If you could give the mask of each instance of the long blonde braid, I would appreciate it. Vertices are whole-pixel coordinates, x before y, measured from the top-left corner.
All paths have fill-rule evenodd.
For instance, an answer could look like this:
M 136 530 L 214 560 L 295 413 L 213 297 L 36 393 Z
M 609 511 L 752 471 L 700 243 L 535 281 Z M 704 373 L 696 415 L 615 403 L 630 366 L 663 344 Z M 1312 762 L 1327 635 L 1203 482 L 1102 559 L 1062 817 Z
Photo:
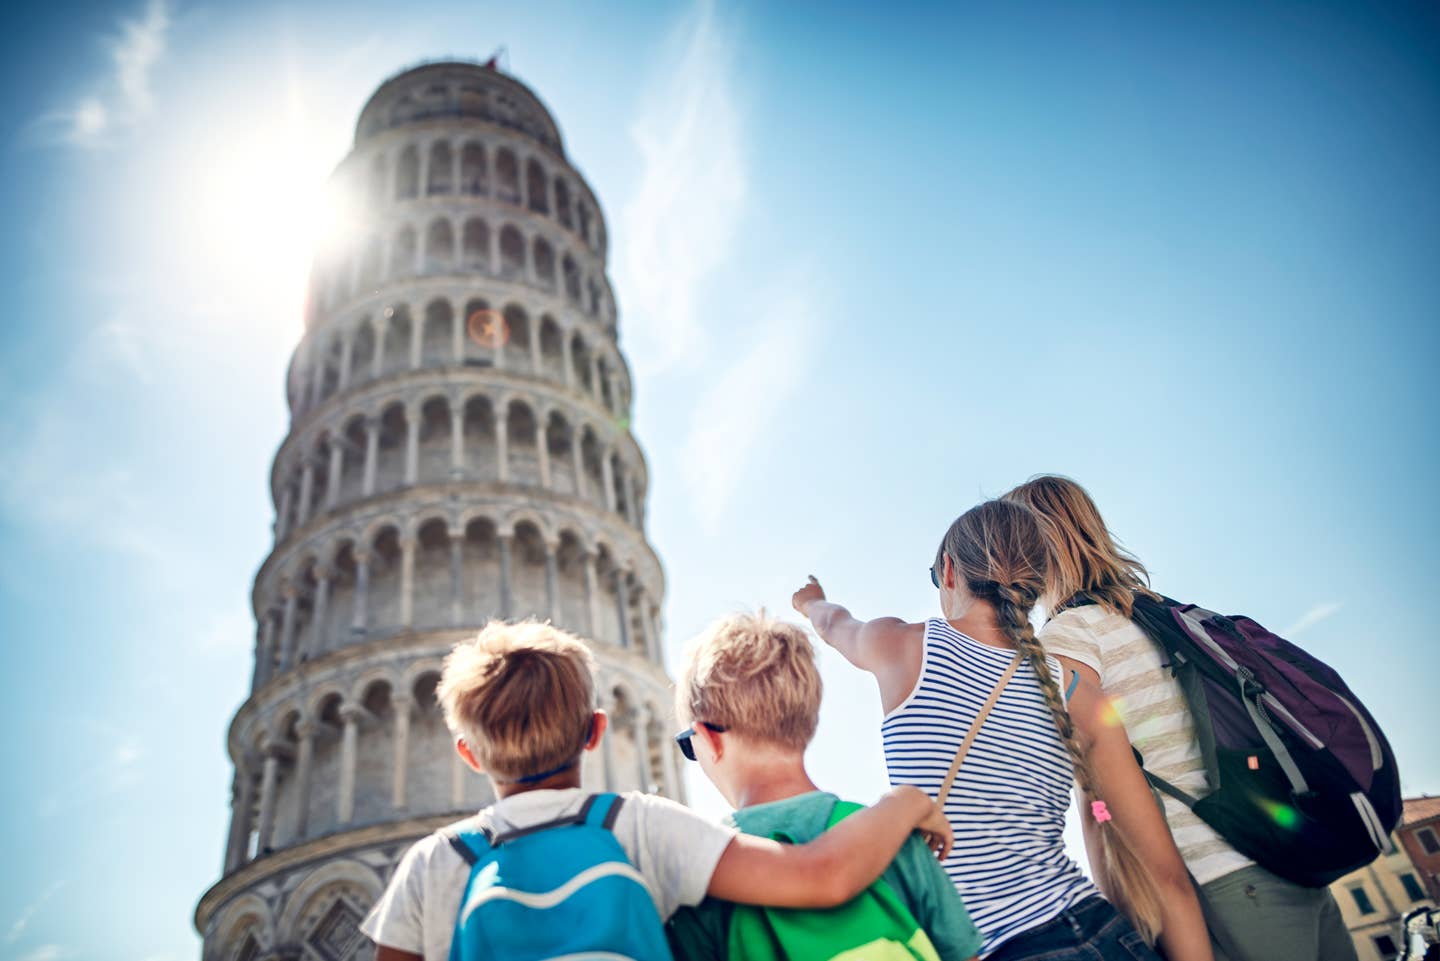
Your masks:
M 972 595 L 993 605 L 1000 628 L 1029 662 L 1039 682 L 1057 732 L 1070 757 L 1083 800 L 1100 800 L 1093 769 L 1077 737 L 1063 697 L 1029 617 L 1045 589 L 1049 550 L 1039 524 L 1028 508 L 1009 501 L 989 501 L 975 507 L 953 523 L 941 546 L 937 563 L 946 555 Z M 1112 826 L 1098 832 L 1106 880 L 1105 895 L 1127 916 L 1149 944 L 1153 945 L 1161 929 L 1162 903 L 1154 878 L 1123 835 Z M 1082 805 L 1082 817 L 1094 817 L 1090 804 Z

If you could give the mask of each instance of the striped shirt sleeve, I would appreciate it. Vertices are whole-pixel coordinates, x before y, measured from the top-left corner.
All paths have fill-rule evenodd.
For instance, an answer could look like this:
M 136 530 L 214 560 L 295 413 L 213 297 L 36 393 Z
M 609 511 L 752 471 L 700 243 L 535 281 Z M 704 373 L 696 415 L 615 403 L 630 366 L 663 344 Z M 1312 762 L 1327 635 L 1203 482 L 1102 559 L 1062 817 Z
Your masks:
M 1102 688 L 1105 684 L 1105 673 L 1100 642 L 1088 623 L 1078 611 L 1071 609 L 1062 612 L 1047 623 L 1037 636 L 1048 654 L 1070 658 L 1093 669 L 1099 677 Z

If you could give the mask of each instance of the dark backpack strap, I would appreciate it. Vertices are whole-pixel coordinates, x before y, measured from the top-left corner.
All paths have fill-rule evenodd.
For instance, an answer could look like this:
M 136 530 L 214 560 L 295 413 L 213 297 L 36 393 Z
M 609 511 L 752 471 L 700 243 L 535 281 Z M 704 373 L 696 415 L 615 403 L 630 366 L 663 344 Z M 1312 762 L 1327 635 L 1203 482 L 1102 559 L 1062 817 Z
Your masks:
M 577 816 L 577 823 L 600 827 L 608 831 L 613 830 L 613 826 L 625 799 L 614 793 L 604 793 L 590 796 Z
M 497 847 L 523 836 L 554 828 L 584 824 L 591 824 L 610 830 L 621 805 L 622 797 L 613 794 L 599 794 L 588 796 L 575 814 L 518 829 L 489 838 L 491 845 Z
M 476 863 L 493 845 L 490 829 L 486 828 L 463 831 L 453 828 L 447 828 L 440 831 L 440 835 L 459 856 L 469 865 L 473 867 Z

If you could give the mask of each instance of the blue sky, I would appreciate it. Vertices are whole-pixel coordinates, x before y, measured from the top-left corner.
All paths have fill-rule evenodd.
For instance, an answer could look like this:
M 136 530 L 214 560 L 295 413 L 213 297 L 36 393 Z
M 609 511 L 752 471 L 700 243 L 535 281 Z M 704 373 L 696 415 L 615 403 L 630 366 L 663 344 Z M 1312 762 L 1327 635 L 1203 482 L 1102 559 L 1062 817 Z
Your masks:
M 511 68 L 549 103 L 608 216 L 623 345 L 636 372 L 635 428 L 652 464 L 651 531 L 669 574 L 666 641 L 672 654 L 710 619 L 736 607 L 784 608 L 808 572 L 863 616 L 932 614 L 926 569 L 945 524 L 970 504 L 1043 470 L 1079 477 L 1167 593 L 1255 616 L 1332 662 L 1373 709 L 1397 749 L 1407 793 L 1440 793 L 1440 754 L 1433 742 L 1434 642 L 1426 604 L 1439 566 L 1435 362 L 1440 344 L 1440 20 L 1433 5 L 1280 3 L 1141 4 L 743 5 L 235 4 L 134 1 L 40 7 L 10 25 L 4 41 L 0 275 L 10 299 L 0 366 L 0 666 L 4 677 L 0 961 L 172 961 L 197 955 L 189 914 L 221 866 L 230 775 L 222 735 L 250 677 L 249 580 L 269 546 L 268 462 L 285 429 L 281 387 L 325 174 L 345 153 L 358 109 L 381 79 L 421 58 L 509 51 Z M 823 651 L 827 702 L 812 759 L 817 781 L 863 800 L 883 790 L 876 697 L 867 681 Z M 697 807 L 718 813 L 718 798 L 694 784 Z

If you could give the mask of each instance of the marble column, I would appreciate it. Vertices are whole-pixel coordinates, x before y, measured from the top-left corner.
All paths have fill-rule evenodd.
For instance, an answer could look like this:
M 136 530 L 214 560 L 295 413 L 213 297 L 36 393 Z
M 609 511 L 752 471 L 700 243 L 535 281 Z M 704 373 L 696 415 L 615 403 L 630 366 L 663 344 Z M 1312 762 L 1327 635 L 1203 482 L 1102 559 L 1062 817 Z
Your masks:
M 242 763 L 237 765 L 232 785 L 232 819 L 225 860 L 225 872 L 229 874 L 243 865 L 248 854 L 249 820 L 253 799 L 252 779 Z
M 508 401 L 497 408 L 495 415 L 495 426 L 497 469 L 497 478 L 499 482 L 506 483 L 509 479 L 508 450 L 508 413 L 509 405 Z
M 537 460 L 540 483 L 541 487 L 548 490 L 552 488 L 547 429 L 549 415 L 547 411 L 539 420 L 537 427 Z
M 620 643 L 622 647 L 628 649 L 632 647 L 631 629 L 629 613 L 628 573 L 617 569 L 615 573 L 615 591 L 619 615 Z
M 275 524 L 276 539 L 281 540 L 289 533 L 290 527 L 289 519 L 291 502 L 293 495 L 293 489 L 287 480 L 282 487 Z
M 352 331 L 342 338 L 342 349 L 337 391 L 342 391 L 347 388 L 351 377 L 351 369 L 353 357 L 353 348 L 356 332 Z
M 280 670 L 287 670 L 294 665 L 295 646 L 297 627 L 296 620 L 297 616 L 298 592 L 294 584 L 287 584 L 282 587 L 284 603 L 281 625 L 281 645 Z
M 464 529 L 452 528 L 448 530 L 450 554 L 450 621 L 452 626 L 460 626 L 463 618 L 464 599 L 463 576 L 463 563 Z
M 363 496 L 368 497 L 375 493 L 378 467 L 378 453 L 380 422 L 378 417 L 367 417 L 365 420 L 366 438 L 363 484 Z
M 558 545 L 547 541 L 545 545 L 545 581 L 546 585 L 548 617 L 552 623 L 559 623 L 560 618 L 558 588 L 558 564 L 557 555 Z
M 302 524 L 309 520 L 311 513 L 314 488 L 314 462 L 308 455 L 304 460 L 304 465 L 302 471 L 297 519 L 297 524 Z
M 264 758 L 261 782 L 259 818 L 257 833 L 257 856 L 263 856 L 271 845 L 272 835 L 275 819 L 275 810 L 280 758 L 277 746 L 269 744 L 264 750 Z
M 410 487 L 417 482 L 418 472 L 419 441 L 421 410 L 418 401 L 405 405 L 406 431 L 405 484 Z
M 564 383 L 568 387 L 575 387 L 575 380 L 572 339 L 570 331 L 562 331 L 562 355 Z
M 360 723 L 366 712 L 358 706 L 346 705 L 339 710 L 343 725 L 341 743 L 341 754 L 337 801 L 337 820 L 342 825 L 350 823 L 354 815 L 358 739 Z
M 575 484 L 575 496 L 580 499 L 585 499 L 587 487 L 584 466 L 582 435 L 577 425 L 571 431 L 571 448 L 573 457 Z
M 613 513 L 617 510 L 615 494 L 614 471 L 611 453 L 608 449 L 602 456 L 602 481 L 604 488 L 604 503 L 607 510 Z
M 592 639 L 601 640 L 598 631 L 601 620 L 599 614 L 599 596 L 597 579 L 597 554 L 593 551 L 587 551 L 582 558 L 586 587 L 587 610 L 589 615 L 588 634 Z
M 317 565 L 314 572 L 317 583 L 313 617 L 314 628 L 312 632 L 312 641 L 316 649 L 314 653 L 322 652 L 329 646 L 330 634 L 328 627 L 328 611 L 331 582 L 331 573 L 328 568 Z
M 392 806 L 396 811 L 404 810 L 407 805 L 407 783 L 409 740 L 413 699 L 408 695 L 397 695 L 392 698 L 392 705 L 394 712 L 394 751 L 392 777 Z
M 502 619 L 509 619 L 512 615 L 512 568 L 513 562 L 512 553 L 513 533 L 507 532 L 498 535 L 497 540 L 499 553 L 500 575 L 500 611 Z
M 255 661 L 252 674 L 252 693 L 260 688 L 268 681 L 273 654 L 273 621 L 268 610 L 261 615 L 257 629 L 255 647 Z
M 326 509 L 334 509 L 337 505 L 339 500 L 343 470 L 344 438 L 332 431 L 327 480 L 326 501 Z
M 456 366 L 463 366 L 465 361 L 466 317 L 462 314 L 453 310 L 452 304 L 452 339 L 453 361 Z M 459 241 L 461 239 L 458 235 L 455 239 Z
M 401 553 L 400 588 L 400 619 L 402 626 L 408 628 L 413 627 L 414 567 L 416 544 L 415 535 L 407 533 L 400 538 L 399 544 Z
M 458 398 L 451 398 L 451 468 L 450 472 L 452 481 L 460 479 L 464 472 L 464 411 L 463 404 Z
M 355 551 L 356 573 L 356 582 L 354 596 L 354 611 L 351 626 L 351 636 L 357 639 L 363 638 L 367 629 L 368 617 L 369 555 L 365 550 Z
M 295 841 L 304 840 L 308 828 L 309 805 L 313 772 L 315 739 L 318 732 L 318 724 L 309 720 L 302 720 L 297 725 L 296 731 L 298 740 L 295 789 L 297 797 L 297 817 L 295 833 Z

